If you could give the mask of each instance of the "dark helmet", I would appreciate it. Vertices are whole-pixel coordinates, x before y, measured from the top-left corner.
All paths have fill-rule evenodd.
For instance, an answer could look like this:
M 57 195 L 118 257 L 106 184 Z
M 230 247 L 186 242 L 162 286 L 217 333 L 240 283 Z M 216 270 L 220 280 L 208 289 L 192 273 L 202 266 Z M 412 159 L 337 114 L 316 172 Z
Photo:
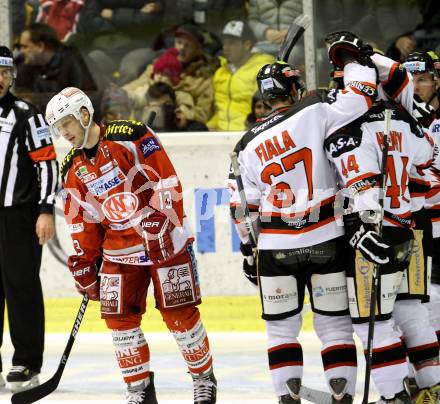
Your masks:
M 11 50 L 8 47 L 4 46 L 0 46 L 0 68 L 11 68 L 13 73 L 13 77 L 15 80 L 16 76 L 16 69 L 14 63 L 13 55 Z
M 304 90 L 304 85 L 299 71 L 294 69 L 288 64 L 284 62 L 278 61 L 271 64 L 264 65 L 257 74 L 257 82 L 259 90 L 264 100 L 290 96 L 293 84 L 300 93 Z
M 8 47 L 4 46 L 0 46 L 0 67 L 14 67 L 13 55 L 11 50 Z
M 429 72 L 433 74 L 436 78 L 440 78 L 440 59 L 434 51 L 426 51 L 424 52 L 413 52 L 404 60 L 403 65 L 408 72 L 415 73 L 422 73 Z

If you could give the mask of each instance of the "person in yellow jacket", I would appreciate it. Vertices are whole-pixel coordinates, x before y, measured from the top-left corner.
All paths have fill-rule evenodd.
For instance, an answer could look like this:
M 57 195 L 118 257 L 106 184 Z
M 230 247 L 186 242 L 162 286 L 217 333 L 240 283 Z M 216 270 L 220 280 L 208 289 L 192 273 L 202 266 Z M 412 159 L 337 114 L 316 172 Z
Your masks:
M 261 53 L 250 53 L 255 39 L 246 21 L 239 20 L 228 21 L 222 32 L 223 55 L 220 59 L 220 66 L 214 74 L 214 97 L 215 113 L 207 124 L 210 130 L 216 131 L 240 131 L 246 129 L 246 119 L 251 110 L 252 97 L 257 89 L 255 77 L 262 66 L 275 60 L 273 56 Z

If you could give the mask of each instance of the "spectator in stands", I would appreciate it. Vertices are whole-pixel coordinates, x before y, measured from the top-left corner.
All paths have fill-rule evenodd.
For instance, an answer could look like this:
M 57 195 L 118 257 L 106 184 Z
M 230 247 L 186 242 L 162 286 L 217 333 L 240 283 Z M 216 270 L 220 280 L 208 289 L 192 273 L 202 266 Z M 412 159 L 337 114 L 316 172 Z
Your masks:
M 119 75 L 119 82 L 124 84 L 135 79 L 154 58 L 156 54 L 151 48 L 153 37 L 157 35 L 162 25 L 163 0 L 87 0 L 81 13 L 78 25 L 78 30 L 82 38 L 81 48 L 87 49 L 90 57 L 103 74 L 109 77 L 116 71 Z
M 402 33 L 410 31 L 414 26 L 418 25 L 423 21 L 416 1 L 410 0 L 374 0 L 372 6 L 375 11 L 375 18 L 377 26 L 377 44 L 379 49 L 386 51 L 395 42 L 397 38 L 401 37 Z M 408 49 L 412 49 L 412 47 L 408 48 L 404 38 L 403 43 L 399 42 L 393 51 L 398 51 L 392 55 L 397 61 L 400 57 L 399 52 L 397 48 L 401 48 L 402 54 L 408 55 Z
M 268 115 L 271 111 L 271 109 L 264 101 L 259 90 L 257 90 L 252 98 L 251 111 L 247 117 L 245 125 L 246 125 L 246 129 L 249 129 L 257 123 L 261 119 Z
M 252 97 L 257 90 L 257 86 L 255 78 L 260 68 L 264 65 L 274 61 L 274 57 L 270 55 L 261 53 L 250 53 L 255 41 L 253 33 L 246 22 L 241 20 L 232 20 L 226 24 L 222 32 L 224 57 L 221 57 L 220 66 L 214 76 L 214 92 L 215 114 L 207 124 L 210 130 L 229 131 L 240 131 L 245 129 L 246 119 L 251 110 Z
M 425 1 L 416 1 L 418 10 L 414 10 L 411 16 L 413 19 L 409 21 L 413 24 L 409 27 L 395 39 L 390 47 L 387 51 L 387 55 L 396 60 L 402 61 L 412 52 L 416 49 L 437 49 L 440 45 L 440 4 L 438 1 L 429 0 Z M 389 9 L 391 5 L 388 5 L 389 12 L 388 15 L 392 15 L 397 11 Z M 399 8 L 404 7 L 399 0 L 395 6 Z M 421 22 L 417 23 L 417 18 L 421 15 Z M 394 19 L 396 18 L 396 14 L 394 14 Z
M 135 109 L 143 109 L 146 103 L 145 94 L 152 82 L 163 80 L 163 76 L 171 76 L 167 84 L 171 84 L 176 94 L 185 94 L 191 97 L 194 106 L 191 111 L 186 109 L 183 111 L 188 120 L 195 120 L 201 122 L 206 122 L 210 117 L 212 113 L 213 91 L 213 86 L 212 81 L 213 71 L 211 67 L 208 63 L 202 49 L 203 40 L 196 26 L 189 24 L 185 24 L 178 28 L 176 32 L 175 45 L 177 52 L 169 50 L 153 64 L 149 65 L 145 71 L 139 78 L 124 86 L 123 88 L 128 94 L 134 105 Z M 178 73 L 179 67 L 179 62 L 181 66 L 181 74 Z M 165 63 L 160 62 L 163 57 L 165 59 Z
M 133 114 L 132 105 L 130 100 L 128 97 L 126 92 L 114 84 L 113 84 L 106 88 L 102 97 L 101 104 L 102 121 L 105 125 L 108 121 L 123 119 L 128 119 L 132 118 Z
M 26 8 L 27 0 L 17 0 L 10 2 L 11 20 L 11 24 L 12 32 L 14 39 L 19 37 L 20 33 L 24 30 L 26 21 Z
M 208 31 L 219 36 L 224 25 L 224 22 L 234 19 L 243 19 L 247 16 L 246 7 L 246 0 L 164 0 L 165 4 L 164 21 L 164 26 L 168 29 L 185 24 L 193 24 L 197 25 L 199 29 Z M 168 46 L 172 46 L 169 42 Z
M 17 89 L 21 92 L 29 92 L 31 97 L 38 95 L 39 99 L 33 101 L 44 109 L 47 102 L 53 94 L 68 86 L 74 86 L 83 88 L 89 91 L 97 90 L 96 85 L 89 71 L 87 66 L 79 53 L 75 48 L 63 45 L 59 40 L 54 30 L 47 25 L 38 23 L 33 23 L 20 35 L 20 46 L 23 62 L 18 68 L 19 73 L 16 85 Z
M 143 121 L 147 122 L 152 111 L 156 112 L 156 116 L 152 125 L 153 129 L 163 132 L 184 132 L 209 131 L 205 124 L 192 120 L 188 120 L 182 110 L 184 104 L 178 105 L 176 94 L 171 86 L 162 82 L 156 82 L 149 87 L 146 96 L 147 104 L 144 111 Z M 191 108 L 191 105 L 186 105 L 187 108 Z
M 40 0 L 39 3 L 38 14 L 36 18 L 36 22 L 46 24 L 52 27 L 56 33 L 61 42 L 67 42 L 72 35 L 76 33 L 76 28 L 80 12 L 84 4 L 84 0 L 59 0 L 55 1 L 51 0 Z
M 256 41 L 255 47 L 264 52 L 276 55 L 280 45 L 288 31 L 289 26 L 294 19 L 302 13 L 302 0 L 249 0 L 248 23 L 254 34 Z

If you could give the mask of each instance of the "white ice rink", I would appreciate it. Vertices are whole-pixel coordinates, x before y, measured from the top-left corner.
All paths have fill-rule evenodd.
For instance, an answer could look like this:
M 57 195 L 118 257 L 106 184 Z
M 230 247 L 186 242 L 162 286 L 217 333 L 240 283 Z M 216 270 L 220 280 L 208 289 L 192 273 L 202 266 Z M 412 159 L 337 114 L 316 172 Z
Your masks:
M 265 333 L 230 333 L 209 333 L 214 359 L 215 372 L 218 382 L 218 404 L 226 404 L 253 403 L 258 404 L 277 403 L 272 387 L 267 364 Z M 124 387 L 113 351 L 110 333 L 81 334 L 80 332 L 72 351 L 59 386 L 56 392 L 39 402 L 77 404 L 121 404 L 125 403 L 124 396 Z M 155 373 L 155 383 L 159 404 L 192 404 L 192 383 L 172 337 L 164 333 L 153 333 L 146 336 L 150 345 L 151 357 L 151 368 Z M 301 336 L 304 352 L 304 385 L 321 389 L 324 385 L 324 379 L 319 351 L 319 343 L 313 332 L 305 332 Z M 53 375 L 58 365 L 60 357 L 68 338 L 67 334 L 47 334 L 45 357 L 40 381 L 44 382 Z M 12 351 L 10 342 L 7 338 L 2 349 L 3 365 L 6 373 L 9 369 Z M 357 388 L 358 394 L 356 402 L 361 402 L 364 361 L 358 349 L 359 370 Z M 4 389 L 0 394 L 0 403 L 10 403 L 10 392 Z M 370 399 L 377 398 L 377 394 L 371 393 Z

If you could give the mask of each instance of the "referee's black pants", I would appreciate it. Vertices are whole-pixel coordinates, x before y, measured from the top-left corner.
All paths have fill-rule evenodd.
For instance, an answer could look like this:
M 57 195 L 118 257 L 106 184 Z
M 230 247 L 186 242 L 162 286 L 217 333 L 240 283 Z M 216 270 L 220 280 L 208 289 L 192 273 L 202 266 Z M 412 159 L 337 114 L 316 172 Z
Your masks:
M 40 372 L 43 360 L 44 340 L 44 302 L 39 274 L 41 262 L 42 248 L 39 244 L 36 232 L 36 223 L 39 213 L 39 206 L 35 205 L 19 205 L 11 207 L 0 208 L 0 346 L 2 345 L 4 324 L 5 302 L 7 306 L 10 335 L 14 350 L 11 364 L 25 366 L 36 372 Z M 0 356 L 0 371 L 3 370 Z

